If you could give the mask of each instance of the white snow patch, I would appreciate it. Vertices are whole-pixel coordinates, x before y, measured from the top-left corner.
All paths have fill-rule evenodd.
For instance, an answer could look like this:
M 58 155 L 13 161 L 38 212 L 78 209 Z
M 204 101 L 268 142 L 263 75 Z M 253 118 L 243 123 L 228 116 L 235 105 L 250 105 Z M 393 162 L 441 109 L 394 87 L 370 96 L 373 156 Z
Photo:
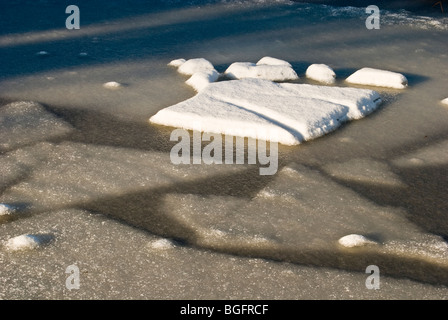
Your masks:
M 377 244 L 376 242 L 368 239 L 364 236 L 357 234 L 350 234 L 339 239 L 338 241 L 342 246 L 351 248 L 352 247 L 357 247 L 366 245 L 371 244 Z
M 215 70 L 214 66 L 207 60 L 203 58 L 197 58 L 193 59 L 190 59 L 186 61 L 179 66 L 178 71 L 182 74 L 188 75 L 192 75 L 198 72 L 211 71 Z
M 399 89 L 403 89 L 408 86 L 408 82 L 407 78 L 403 75 L 399 73 L 390 71 L 371 68 L 363 68 L 358 70 L 351 75 L 345 80 L 348 82 L 354 84 L 377 86 L 393 88 Z
M 311 79 L 328 84 L 331 84 L 335 82 L 336 75 L 332 68 L 327 65 L 323 64 L 312 64 L 307 68 L 306 72 L 306 76 Z
M 266 80 L 258 79 L 242 79 L 244 80 L 223 81 L 212 83 L 207 86 L 195 96 L 187 100 L 161 110 L 148 121 L 152 123 L 212 133 L 240 136 L 277 142 L 288 145 L 298 144 L 302 141 L 313 139 L 336 129 L 345 121 L 360 118 L 374 110 L 382 102 L 377 92 L 371 90 L 351 88 L 342 88 L 285 83 L 281 84 Z
M 182 58 L 178 59 L 176 59 L 169 62 L 168 65 L 174 67 L 178 68 L 179 67 L 186 62 L 186 60 Z
M 51 112 L 46 110 L 41 104 L 30 101 L 19 101 L 5 105 L 0 108 L 0 151 L 15 148 L 36 142 L 65 135 L 72 131 L 73 127 Z
M 9 206 L 5 204 L 0 204 L 0 216 L 10 215 L 14 210 Z
M 105 83 L 104 82 L 103 87 L 107 89 L 112 89 L 112 90 L 121 88 L 123 86 L 120 83 L 113 81 L 109 82 Z
M 171 240 L 165 239 L 158 239 L 160 240 L 155 240 L 150 243 L 150 247 L 154 249 L 161 250 L 166 250 L 174 247 L 174 245 Z
M 215 70 L 213 69 L 214 70 L 209 70 L 198 72 L 197 72 L 190 77 L 186 82 L 187 84 L 191 86 L 198 92 L 202 90 L 211 83 L 216 81 L 219 77 L 219 73 Z
M 51 239 L 51 235 L 35 234 L 22 234 L 24 235 L 17 236 L 9 239 L 5 244 L 6 249 L 11 251 L 26 250 L 35 249 L 44 245 Z
M 35 54 L 38 56 L 46 56 L 50 54 L 46 51 L 40 51 Z
M 257 65 L 276 65 L 292 67 L 292 65 L 287 61 L 267 56 L 262 58 L 257 62 Z
M 228 77 L 232 79 L 238 79 L 253 78 L 269 80 L 274 81 L 290 81 L 299 79 L 297 74 L 291 66 L 286 65 L 282 64 L 278 65 L 262 64 L 256 64 L 249 62 L 235 62 L 230 65 L 224 73 Z

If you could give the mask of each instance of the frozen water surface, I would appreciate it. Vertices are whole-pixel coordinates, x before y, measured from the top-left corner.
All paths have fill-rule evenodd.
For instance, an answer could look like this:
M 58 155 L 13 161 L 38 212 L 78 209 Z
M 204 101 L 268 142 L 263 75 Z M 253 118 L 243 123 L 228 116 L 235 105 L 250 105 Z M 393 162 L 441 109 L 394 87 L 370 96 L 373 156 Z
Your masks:
M 2 57 L 0 65 L 0 203 L 14 212 L 0 217 L 1 244 L 22 235 L 41 235 L 52 239 L 33 249 L 13 251 L 0 247 L 0 297 L 4 299 L 57 298 L 246 299 L 444 299 L 448 296 L 447 223 L 448 201 L 447 130 L 448 110 L 440 101 L 446 97 L 448 18 L 435 7 L 423 9 L 381 6 L 381 29 L 367 30 L 365 7 L 338 6 L 280 1 L 170 1 L 139 2 L 124 7 L 119 1 L 80 1 L 81 30 L 65 30 L 65 6 L 57 1 L 22 1 L 1 3 L 0 42 Z M 171 128 L 150 124 L 147 120 L 161 110 L 191 98 L 198 93 L 186 83 L 189 77 L 166 65 L 177 58 L 188 59 L 205 58 L 222 74 L 233 62 L 256 61 L 269 57 L 289 62 L 299 78 L 282 86 L 310 85 L 305 72 L 312 63 L 330 65 L 338 77 L 325 91 L 338 87 L 375 90 L 382 99 L 381 107 L 362 119 L 347 123 L 328 135 L 294 146 L 279 146 L 279 170 L 274 176 L 260 176 L 257 165 L 172 165 L 169 154 L 174 142 L 170 140 Z M 345 83 L 346 78 L 362 67 L 393 71 L 406 76 L 408 87 L 399 89 Z M 377 265 L 381 273 L 381 288 L 373 291 L 365 288 L 366 266 Z M 79 266 L 81 283 L 78 291 L 65 288 L 67 266 Z M 363 238 L 376 244 L 351 247 L 340 246 L 339 239 L 355 241 Z M 109 82 L 120 83 L 120 90 L 109 90 L 102 85 Z M 352 104 L 353 118 L 360 111 Z

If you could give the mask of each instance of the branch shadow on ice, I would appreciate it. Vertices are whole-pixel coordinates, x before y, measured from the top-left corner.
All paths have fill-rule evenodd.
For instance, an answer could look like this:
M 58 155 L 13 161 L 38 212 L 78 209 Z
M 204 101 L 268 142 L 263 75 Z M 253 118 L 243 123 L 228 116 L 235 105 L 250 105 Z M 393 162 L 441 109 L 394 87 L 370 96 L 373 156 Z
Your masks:
M 85 203 L 80 203 L 76 206 L 83 209 L 112 218 L 155 235 L 173 239 L 180 243 L 184 243 L 192 245 L 196 243 L 197 236 L 195 232 L 191 227 L 172 217 L 166 214 L 161 206 L 165 195 L 173 193 L 179 193 L 209 195 L 218 195 L 227 194 L 234 197 L 241 197 L 250 198 L 254 196 L 256 191 L 266 184 L 272 177 L 258 175 L 258 168 L 248 168 L 247 170 L 231 175 L 216 175 L 212 178 L 196 179 L 194 181 L 181 183 L 160 188 L 128 193 L 120 196 L 114 196 L 106 197 Z
M 172 145 L 169 138 L 171 131 L 169 128 L 149 126 L 146 120 L 141 122 L 126 122 L 106 113 L 102 113 L 87 109 L 77 109 L 55 106 L 45 105 L 46 109 L 60 117 L 73 126 L 77 130 L 63 137 L 49 140 L 47 141 L 57 143 L 64 141 L 80 142 L 90 144 L 102 145 L 143 150 L 149 150 L 167 152 L 171 151 Z

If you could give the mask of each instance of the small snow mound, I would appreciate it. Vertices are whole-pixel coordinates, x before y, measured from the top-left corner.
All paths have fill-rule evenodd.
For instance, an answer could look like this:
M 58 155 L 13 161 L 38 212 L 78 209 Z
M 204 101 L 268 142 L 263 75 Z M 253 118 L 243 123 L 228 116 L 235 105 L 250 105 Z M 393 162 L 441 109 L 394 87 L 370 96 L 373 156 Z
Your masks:
M 4 216 L 12 214 L 13 210 L 14 212 L 13 208 L 12 208 L 8 205 L 4 204 L 0 204 L 0 216 Z
M 408 81 L 406 77 L 402 74 L 390 71 L 371 68 L 362 68 L 351 75 L 345 80 L 348 82 L 354 84 L 368 85 L 375 86 L 394 88 L 399 89 L 405 89 L 408 85 Z
M 441 100 L 441 103 L 447 105 L 448 105 L 448 98 L 444 98 L 446 99 Z
M 308 67 L 306 71 L 306 75 L 307 77 L 316 81 L 323 82 L 321 83 L 331 84 L 335 82 L 336 75 L 332 68 L 324 64 L 313 64 Z
M 192 75 L 198 72 L 201 72 L 215 70 L 213 65 L 207 60 L 203 58 L 197 58 L 193 59 L 190 59 L 186 61 L 179 66 L 178 71 L 179 72 L 186 75 Z
M 169 249 L 173 247 L 174 247 L 174 245 L 170 240 L 166 239 L 158 239 L 160 240 L 156 240 L 150 243 L 150 247 L 154 249 L 163 250 Z
M 112 90 L 121 88 L 123 86 L 120 83 L 113 81 L 109 82 L 105 83 L 104 82 L 103 87 L 107 89 L 112 89 Z
M 35 249 L 44 245 L 48 243 L 52 238 L 52 236 L 47 234 L 24 234 L 19 236 L 14 237 L 5 242 L 5 246 L 8 250 L 12 251 L 27 250 Z
M 171 63 L 168 63 L 168 66 L 176 67 L 177 68 L 179 67 L 186 62 L 186 60 L 182 58 L 180 59 L 176 59 L 169 62 Z
M 40 51 L 35 54 L 38 56 L 47 56 L 50 54 L 46 51 Z
M 267 56 L 262 58 L 257 62 L 257 65 L 276 65 L 292 67 L 292 65 L 288 62 L 287 61 Z
M 370 240 L 365 237 L 361 235 L 355 234 L 350 234 L 339 239 L 338 241 L 342 246 L 350 248 L 353 247 L 357 247 L 366 245 L 371 244 L 378 244 L 374 241 Z
M 292 67 L 285 65 L 256 64 L 248 62 L 235 62 L 230 65 L 225 72 L 226 76 L 232 79 L 239 79 L 252 78 L 268 80 L 273 81 L 290 81 L 299 79 L 297 74 Z
M 219 73 L 216 70 L 212 69 L 214 70 L 209 70 L 198 72 L 197 72 L 190 77 L 186 82 L 187 84 L 191 86 L 198 92 L 205 88 L 209 84 L 216 81 L 219 77 Z

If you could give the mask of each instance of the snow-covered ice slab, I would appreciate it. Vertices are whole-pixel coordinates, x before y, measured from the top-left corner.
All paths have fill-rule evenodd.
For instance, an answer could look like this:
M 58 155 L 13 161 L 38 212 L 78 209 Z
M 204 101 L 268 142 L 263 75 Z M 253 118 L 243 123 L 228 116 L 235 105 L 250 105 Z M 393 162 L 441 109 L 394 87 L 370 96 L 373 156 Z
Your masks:
M 241 136 L 277 142 L 287 145 L 295 145 L 305 140 L 316 138 L 334 130 L 346 121 L 363 117 L 377 108 L 381 101 L 379 94 L 371 90 L 352 88 L 317 86 L 304 84 L 278 83 L 261 79 L 241 79 L 243 80 L 220 81 L 209 85 L 192 98 L 161 110 L 149 119 L 151 123 L 213 133 Z
M 407 78 L 403 75 L 399 73 L 390 71 L 371 68 L 363 68 L 358 70 L 348 77 L 346 80 L 348 83 L 366 85 L 385 87 L 400 89 L 404 89 L 408 86 L 408 82 Z
M 67 123 L 50 112 L 46 110 L 43 106 L 35 102 L 21 101 L 11 103 L 7 105 L 0 107 L 0 151 L 4 150 L 8 150 L 29 144 L 65 135 L 69 133 L 73 128 Z

